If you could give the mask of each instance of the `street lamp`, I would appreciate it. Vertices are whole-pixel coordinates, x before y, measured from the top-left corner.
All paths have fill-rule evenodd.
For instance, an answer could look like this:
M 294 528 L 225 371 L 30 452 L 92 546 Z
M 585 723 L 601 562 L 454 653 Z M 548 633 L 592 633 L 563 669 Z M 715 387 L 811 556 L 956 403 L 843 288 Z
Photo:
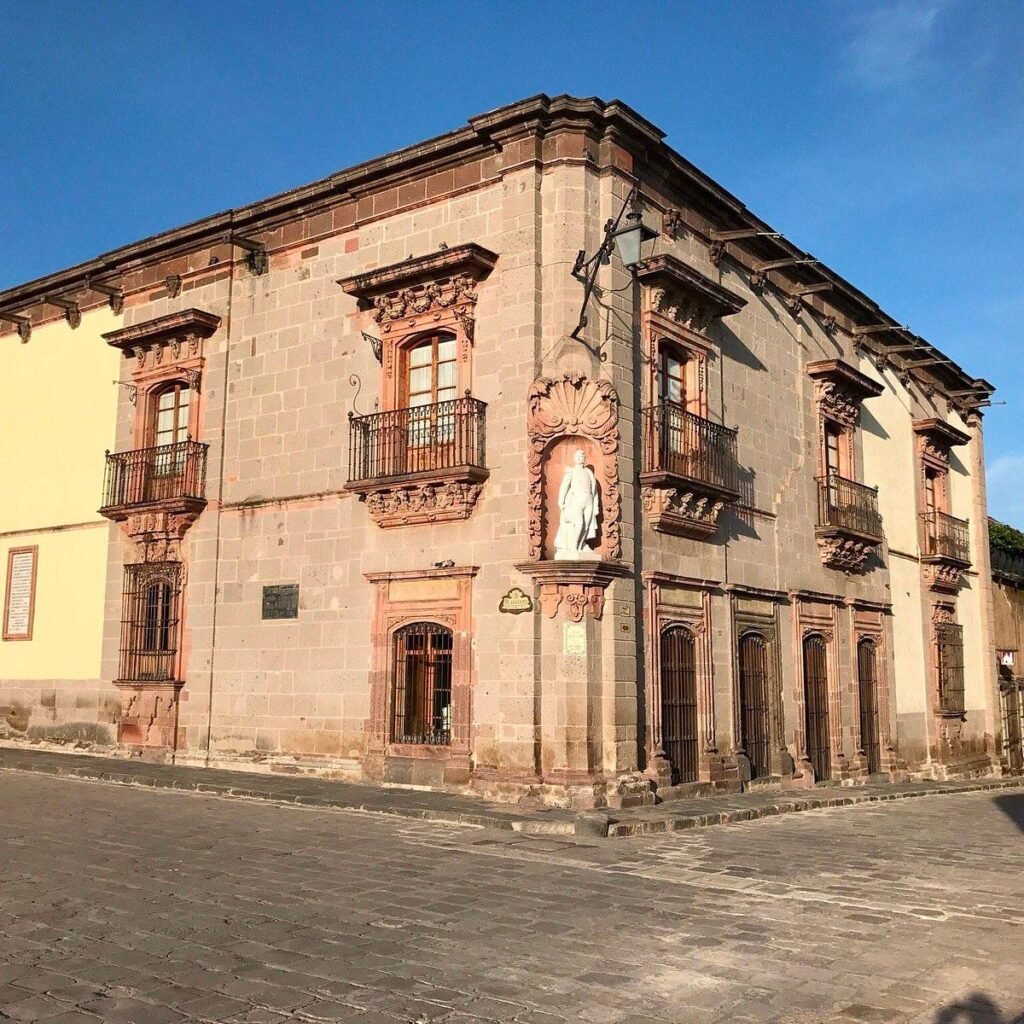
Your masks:
M 635 274 L 637 265 L 641 262 L 642 244 L 657 237 L 657 233 L 644 225 L 639 207 L 639 189 L 634 185 L 615 219 L 606 222 L 605 235 L 601 245 L 591 258 L 587 259 L 585 250 L 579 250 L 572 272 L 574 277 L 585 285 L 584 296 L 578 324 L 569 337 L 578 340 L 579 334 L 587 324 L 586 310 L 595 286 L 597 273 L 600 266 L 609 262 L 612 249 L 616 250 L 624 266 Z

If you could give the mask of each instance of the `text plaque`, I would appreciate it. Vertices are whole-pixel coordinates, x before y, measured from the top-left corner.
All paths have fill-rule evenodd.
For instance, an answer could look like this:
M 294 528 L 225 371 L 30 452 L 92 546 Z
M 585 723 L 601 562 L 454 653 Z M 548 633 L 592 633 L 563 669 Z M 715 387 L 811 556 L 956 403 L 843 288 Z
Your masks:
M 563 655 L 571 657 L 585 657 L 587 653 L 587 641 L 586 626 L 582 623 L 574 623 L 570 622 L 564 624 L 563 643 Z
M 298 600 L 299 588 L 298 584 L 264 586 L 262 593 L 262 616 L 263 620 L 286 619 L 294 619 L 298 617 Z
M 4 607 L 3 640 L 31 640 L 33 627 L 36 572 L 37 547 L 11 549 L 8 553 L 6 588 Z
M 513 587 L 502 597 L 499 603 L 499 611 L 503 613 L 514 614 L 518 614 L 532 610 L 533 606 L 532 600 L 524 591 L 517 587 Z

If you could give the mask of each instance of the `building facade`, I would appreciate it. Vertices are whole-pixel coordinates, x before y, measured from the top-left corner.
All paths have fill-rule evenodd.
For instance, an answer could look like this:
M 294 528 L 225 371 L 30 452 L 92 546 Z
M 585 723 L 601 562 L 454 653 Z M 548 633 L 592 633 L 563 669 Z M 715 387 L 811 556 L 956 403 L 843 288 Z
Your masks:
M 995 644 L 1001 708 L 1002 758 L 1004 770 L 1017 773 L 1024 771 L 1024 654 L 1024 533 L 1000 523 L 990 520 L 990 552 L 993 583 Z
M 708 790 L 998 772 L 1001 735 L 986 524 L 982 411 L 993 390 L 906 330 L 850 284 L 779 235 L 666 145 L 655 127 L 620 102 L 541 96 L 470 119 L 467 127 L 252 206 L 210 218 L 0 295 L 2 367 L 54 362 L 70 306 L 85 311 L 74 345 L 90 348 L 89 389 L 115 440 L 88 436 L 90 478 L 61 480 L 78 504 L 95 502 L 106 454 L 100 513 L 107 522 L 102 608 L 88 628 L 102 631 L 100 669 L 72 685 L 79 730 L 94 741 L 186 762 L 296 770 L 584 806 L 625 804 Z M 19 707 L 7 736 L 59 739 L 24 661 L 0 645 L 0 707 Z M 588 264 L 631 208 L 653 236 L 630 267 L 610 249 Z M 58 437 L 25 441 L 32 465 L 53 464 Z M 65 579 L 75 555 L 53 551 Z

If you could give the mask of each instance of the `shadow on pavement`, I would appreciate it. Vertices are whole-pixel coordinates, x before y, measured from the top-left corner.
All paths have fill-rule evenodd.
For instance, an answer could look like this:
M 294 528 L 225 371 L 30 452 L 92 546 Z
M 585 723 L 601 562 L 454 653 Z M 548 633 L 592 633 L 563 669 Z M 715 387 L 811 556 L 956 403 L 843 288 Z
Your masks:
M 1024 1014 L 1012 1018 L 1004 1017 L 998 1004 L 985 994 L 976 992 L 971 994 L 962 1000 L 951 1003 L 937 1012 L 933 1024 L 1024 1024 Z M 1018 806 L 1018 814 L 1024 807 L 1024 802 Z
M 1024 794 L 1004 794 L 993 798 L 995 804 L 1020 830 L 1024 832 Z

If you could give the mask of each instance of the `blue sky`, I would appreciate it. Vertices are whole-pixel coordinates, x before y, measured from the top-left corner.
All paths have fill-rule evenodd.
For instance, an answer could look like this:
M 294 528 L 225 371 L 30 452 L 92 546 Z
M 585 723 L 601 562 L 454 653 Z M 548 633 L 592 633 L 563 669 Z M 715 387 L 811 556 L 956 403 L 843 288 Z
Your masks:
M 538 92 L 620 97 L 665 130 L 671 145 L 741 198 L 751 209 L 876 299 L 887 311 L 1000 389 L 986 419 L 990 512 L 1024 527 L 1024 376 L 1024 277 L 1020 249 L 1024 226 L 1024 4 L 1017 0 L 836 0 L 829 2 L 497 2 L 376 2 L 372 4 L 203 0 L 51 3 L 40 0 L 0 0 L 5 55 L 0 67 L 0 289 L 52 271 L 152 233 L 319 178 L 337 169 L 462 125 L 469 116 Z

